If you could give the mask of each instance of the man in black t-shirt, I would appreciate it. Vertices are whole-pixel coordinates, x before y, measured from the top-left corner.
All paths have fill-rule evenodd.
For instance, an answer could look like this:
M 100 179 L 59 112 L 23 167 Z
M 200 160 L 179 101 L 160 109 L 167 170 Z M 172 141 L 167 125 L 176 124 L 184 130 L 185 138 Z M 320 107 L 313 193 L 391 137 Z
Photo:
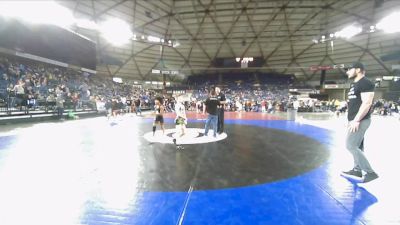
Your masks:
M 226 98 L 225 96 L 221 91 L 219 87 L 215 87 L 215 91 L 218 99 L 220 103 L 218 106 L 217 113 L 218 111 L 218 121 L 217 130 L 219 134 L 223 133 L 224 129 L 224 107 L 226 102 Z
M 132 112 L 132 101 L 130 97 L 126 99 L 126 104 L 127 108 L 126 106 L 128 113 L 130 113 Z
M 207 111 L 208 115 L 205 126 L 205 136 L 208 136 L 208 132 L 209 130 L 210 124 L 212 124 L 214 133 L 213 136 L 216 137 L 217 133 L 218 113 L 218 112 L 217 108 L 220 103 L 218 99 L 216 94 L 215 89 L 212 89 L 210 95 L 205 102 L 205 108 L 203 112 L 206 111 Z
M 140 98 L 137 98 L 134 102 L 135 108 L 135 110 L 136 116 L 139 112 L 140 116 L 142 114 L 141 109 L 141 102 Z
M 372 168 L 360 146 L 363 145 L 364 136 L 371 123 L 371 113 L 375 84 L 365 77 L 365 69 L 363 64 L 359 62 L 355 62 L 348 67 L 346 73 L 349 79 L 354 79 L 354 81 L 351 85 L 348 94 L 348 121 L 349 121 L 346 139 L 346 147 L 352 155 L 354 160 L 354 168 L 349 171 L 342 172 L 342 176 L 354 179 L 361 182 L 369 182 L 379 177 Z M 362 175 L 364 171 L 366 175 Z

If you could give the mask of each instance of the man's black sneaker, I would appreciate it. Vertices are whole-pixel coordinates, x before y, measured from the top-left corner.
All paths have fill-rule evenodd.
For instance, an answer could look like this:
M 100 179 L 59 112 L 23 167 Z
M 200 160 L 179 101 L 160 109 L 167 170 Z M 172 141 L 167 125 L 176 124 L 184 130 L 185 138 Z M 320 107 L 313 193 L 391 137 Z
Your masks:
M 379 177 L 375 172 L 369 172 L 371 173 L 366 173 L 363 180 L 363 183 L 366 183 L 376 179 Z
M 351 170 L 342 172 L 341 175 L 344 177 L 356 180 L 360 180 L 361 181 L 363 180 L 362 173 L 362 172 L 358 170 L 353 169 Z

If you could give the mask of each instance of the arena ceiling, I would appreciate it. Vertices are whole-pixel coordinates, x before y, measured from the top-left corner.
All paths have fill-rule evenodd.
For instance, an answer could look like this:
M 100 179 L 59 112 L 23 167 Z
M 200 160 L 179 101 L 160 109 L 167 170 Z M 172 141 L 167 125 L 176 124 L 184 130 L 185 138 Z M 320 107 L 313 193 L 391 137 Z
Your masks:
M 133 32 L 138 35 L 150 35 L 178 42 L 180 46 L 174 47 L 162 46 L 158 44 L 134 41 L 122 46 L 113 46 L 95 32 L 77 27 L 73 29 L 97 42 L 97 53 L 99 59 L 111 57 L 118 60 L 120 65 L 112 65 L 101 60 L 97 67 L 98 72 L 107 76 L 113 76 L 138 80 L 162 80 L 161 76 L 152 73 L 152 69 L 179 70 L 179 75 L 167 75 L 168 80 L 177 81 L 188 75 L 229 71 L 229 69 L 216 69 L 211 64 L 218 57 L 234 58 L 239 57 L 261 57 L 266 61 L 258 71 L 272 71 L 289 74 L 295 74 L 298 78 L 307 80 L 319 77 L 320 71 L 310 71 L 310 66 L 321 65 L 338 65 L 360 60 L 366 64 L 368 75 L 386 75 L 392 72 L 392 65 L 397 64 L 400 60 L 382 61 L 381 57 L 400 51 L 399 34 L 388 34 L 381 31 L 369 32 L 365 30 L 393 11 L 400 10 L 400 1 L 392 0 L 248 0 L 141 0 L 134 1 L 120 0 L 97 1 L 56 1 L 73 11 L 75 17 L 88 19 L 98 22 L 117 17 L 129 23 Z M 355 22 L 365 28 L 364 32 L 349 39 L 337 38 L 330 40 L 329 35 Z M 331 77 L 339 77 L 344 74 L 343 69 L 327 70 L 327 75 Z M 325 42 L 314 43 L 313 39 L 321 40 L 322 35 L 327 36 Z

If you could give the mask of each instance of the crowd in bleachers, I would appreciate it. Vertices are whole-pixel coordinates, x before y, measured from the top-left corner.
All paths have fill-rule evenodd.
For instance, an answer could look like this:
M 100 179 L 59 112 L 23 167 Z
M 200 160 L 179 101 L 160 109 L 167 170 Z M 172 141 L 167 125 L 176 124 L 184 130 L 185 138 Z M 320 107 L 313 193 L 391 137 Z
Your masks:
M 225 106 L 226 111 L 264 112 L 271 113 L 279 111 L 283 112 L 288 110 L 288 108 L 292 108 L 299 112 L 333 112 L 339 114 L 347 112 L 347 104 L 346 100 L 333 99 L 329 100 L 321 100 L 310 98 L 300 98 L 290 95 L 289 90 L 290 86 L 286 84 L 263 84 L 254 86 L 254 84 L 250 83 L 242 84 L 234 83 L 222 85 L 218 85 L 214 83 L 207 82 L 194 88 L 193 95 L 192 94 L 193 99 L 187 107 L 188 110 L 195 110 L 198 112 L 202 112 L 203 102 L 208 96 L 208 87 L 214 86 L 218 86 L 222 88 L 222 92 L 226 94 L 227 102 Z M 397 101 L 388 101 L 383 99 L 379 99 L 374 102 L 373 110 L 374 114 L 385 115 L 393 115 L 400 112 L 400 99 Z
M 152 109 L 154 105 L 154 98 L 160 94 L 155 91 L 118 83 L 103 77 L 75 70 L 18 58 L 7 57 L 0 55 L 0 106 L 9 110 L 23 110 L 27 111 L 44 108 L 54 110 L 61 116 L 65 109 L 71 109 L 75 111 L 88 108 L 92 109 L 108 111 L 111 115 L 115 115 L 122 111 L 130 112 L 135 111 L 140 113 L 141 109 Z M 226 111 L 266 112 L 271 113 L 278 111 L 285 111 L 289 108 L 294 108 L 300 112 L 314 112 L 329 111 L 342 113 L 346 112 L 347 106 L 346 102 L 335 99 L 328 101 L 322 101 L 314 99 L 298 99 L 289 94 L 289 83 L 283 82 L 248 82 L 226 81 L 222 85 L 218 85 L 216 80 L 187 86 L 192 91 L 190 100 L 186 102 L 187 110 L 202 112 L 204 100 L 208 97 L 210 86 L 219 86 L 227 99 L 225 107 Z M 376 101 L 374 105 L 374 112 L 381 115 L 389 115 L 399 112 L 399 102 L 381 100 Z M 175 99 L 171 96 L 164 96 L 164 104 L 167 112 L 173 112 L 175 105 Z
M 388 115 L 392 115 L 396 113 L 399 113 L 400 109 L 400 98 L 397 102 L 395 101 L 389 101 L 382 99 L 380 99 L 375 101 L 373 106 L 374 110 L 374 113 L 377 114 L 385 116 Z
M 265 111 L 272 112 L 278 110 L 285 111 L 289 101 L 289 92 L 288 85 L 276 84 L 263 84 L 254 86 L 252 83 L 243 83 L 227 82 L 223 85 L 220 85 L 221 90 L 226 96 L 227 102 L 225 110 L 228 111 L 251 111 L 258 112 Z M 215 84 L 206 83 L 195 87 L 192 96 L 191 109 L 198 110 L 202 107 L 202 102 L 208 97 L 208 87 L 215 85 Z
M 68 68 L 60 67 L 34 61 L 0 55 L 0 98 L 3 108 L 10 110 L 18 110 L 55 109 L 61 116 L 65 108 L 76 110 L 88 108 L 95 108 L 107 111 L 114 115 L 121 111 L 132 111 L 138 108 L 137 103 L 142 108 L 152 109 L 157 92 L 117 83 L 109 79 Z M 227 111 L 265 111 L 272 112 L 276 110 L 284 111 L 288 101 L 288 85 L 264 85 L 256 87 L 249 83 L 226 82 L 222 89 L 227 97 Z M 196 86 L 192 96 L 192 102 L 187 102 L 188 108 L 197 109 L 208 96 L 208 91 L 203 87 L 209 87 L 209 84 L 201 84 L 198 89 Z M 164 96 L 166 112 L 173 112 L 175 101 L 173 97 Z
M 9 110 L 34 110 L 40 108 L 53 109 L 58 111 L 61 115 L 64 108 L 72 109 L 76 110 L 90 108 L 94 109 L 99 105 L 104 105 L 108 102 L 112 103 L 112 107 L 117 108 L 116 103 L 121 102 L 124 107 L 133 102 L 139 100 L 142 108 L 151 107 L 152 100 L 156 94 L 154 91 L 146 90 L 139 88 L 133 88 L 133 86 L 116 83 L 109 79 L 72 69 L 60 67 L 18 58 L 6 57 L 0 55 L 0 106 Z

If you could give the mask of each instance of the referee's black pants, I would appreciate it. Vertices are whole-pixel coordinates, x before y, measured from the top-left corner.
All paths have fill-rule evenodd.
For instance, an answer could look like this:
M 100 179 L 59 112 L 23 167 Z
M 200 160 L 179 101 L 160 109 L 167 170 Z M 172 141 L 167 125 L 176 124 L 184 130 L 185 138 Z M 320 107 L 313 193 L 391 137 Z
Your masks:
M 222 108 L 218 108 L 218 119 L 217 132 L 219 133 L 223 133 L 224 131 L 224 109 Z

